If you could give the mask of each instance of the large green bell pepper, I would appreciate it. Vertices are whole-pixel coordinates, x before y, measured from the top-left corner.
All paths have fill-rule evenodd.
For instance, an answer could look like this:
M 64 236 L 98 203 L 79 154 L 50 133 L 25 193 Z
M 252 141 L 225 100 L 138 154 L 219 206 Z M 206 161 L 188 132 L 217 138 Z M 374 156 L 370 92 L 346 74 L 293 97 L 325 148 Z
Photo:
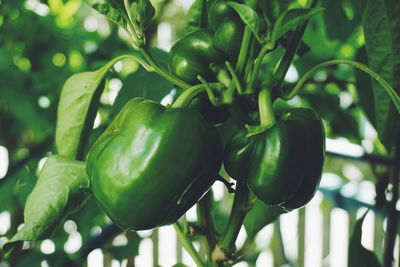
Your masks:
M 90 178 L 93 192 L 96 199 L 103 210 L 116 224 L 125 229 L 134 230 L 144 230 L 172 223 L 178 219 L 207 192 L 217 176 L 222 160 L 222 144 L 219 136 L 215 129 L 207 123 L 199 113 L 190 109 L 165 107 L 155 102 L 141 98 L 135 98 L 127 103 L 114 120 L 90 149 L 87 160 L 87 172 Z
M 248 137 L 243 129 L 232 136 L 225 149 L 224 162 L 225 169 L 230 176 L 238 180 L 247 182 L 250 189 L 263 202 L 270 205 L 280 205 L 286 208 L 294 209 L 302 206 L 309 202 L 316 192 L 320 181 L 324 156 L 324 132 L 322 122 L 316 113 L 308 109 L 300 108 L 292 110 L 286 114 L 270 128 L 259 134 Z

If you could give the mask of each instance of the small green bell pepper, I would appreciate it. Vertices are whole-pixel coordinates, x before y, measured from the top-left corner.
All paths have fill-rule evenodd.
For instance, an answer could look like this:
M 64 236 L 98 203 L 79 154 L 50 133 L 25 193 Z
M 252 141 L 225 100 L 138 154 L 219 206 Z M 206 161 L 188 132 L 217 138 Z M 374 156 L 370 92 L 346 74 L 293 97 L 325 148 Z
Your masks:
M 246 132 L 242 129 L 232 136 L 225 148 L 224 165 L 228 174 L 235 179 L 247 182 L 250 189 L 260 200 L 269 205 L 280 205 L 286 208 L 292 209 L 300 207 L 308 203 L 314 195 L 319 185 L 324 157 L 324 132 L 322 122 L 316 113 L 308 109 L 298 108 L 290 111 L 268 129 L 261 133 L 247 138 Z
M 213 45 L 213 32 L 207 29 L 200 29 L 186 35 L 180 39 L 174 44 L 169 53 L 169 68 L 172 74 L 191 84 L 195 84 L 200 83 L 197 78 L 198 74 L 208 81 L 215 81 L 215 74 L 211 71 L 210 66 L 213 63 L 217 65 L 223 65 L 226 57 L 222 52 L 216 49 Z
M 216 48 L 224 52 L 231 60 L 235 61 L 237 58 L 240 50 L 244 28 L 244 25 L 239 16 L 227 3 L 229 1 L 223 0 L 215 0 L 209 9 L 208 18 L 210 28 L 214 31 L 213 44 Z

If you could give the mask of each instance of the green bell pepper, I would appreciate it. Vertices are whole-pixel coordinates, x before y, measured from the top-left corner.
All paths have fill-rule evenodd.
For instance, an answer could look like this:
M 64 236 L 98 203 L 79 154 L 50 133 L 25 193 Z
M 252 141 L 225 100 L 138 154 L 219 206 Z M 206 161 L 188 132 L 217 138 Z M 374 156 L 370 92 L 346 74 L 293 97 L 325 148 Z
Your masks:
M 227 3 L 229 1 L 223 0 L 217 0 L 212 3 L 209 9 L 208 15 L 208 19 L 210 28 L 214 31 L 213 44 L 216 48 L 224 52 L 231 60 L 235 61 L 237 58 L 240 50 L 244 28 L 244 25 L 239 16 Z
M 222 143 L 216 130 L 206 122 L 204 118 L 197 112 L 190 109 L 165 107 L 155 102 L 141 98 L 135 98 L 127 103 L 113 121 L 90 149 L 87 160 L 87 171 L 94 195 L 100 206 L 111 219 L 120 227 L 131 230 L 144 230 L 172 223 L 178 219 L 205 194 L 213 183 L 219 171 L 222 159 Z
M 292 209 L 300 207 L 308 203 L 314 195 L 320 182 L 324 157 L 324 132 L 322 122 L 316 113 L 308 109 L 297 108 L 283 115 L 280 120 L 262 133 L 248 137 L 243 129 L 232 136 L 225 148 L 224 165 L 228 174 L 235 179 L 247 182 L 250 189 L 260 200 L 269 205 L 280 205 L 286 208 Z
M 198 74 L 208 81 L 214 81 L 216 76 L 210 69 L 210 64 L 223 65 L 226 57 L 222 52 L 216 49 L 213 45 L 213 32 L 207 29 L 200 29 L 186 35 L 180 39 L 174 44 L 169 53 L 169 68 L 172 74 L 191 84 L 195 84 L 200 83 L 197 78 Z

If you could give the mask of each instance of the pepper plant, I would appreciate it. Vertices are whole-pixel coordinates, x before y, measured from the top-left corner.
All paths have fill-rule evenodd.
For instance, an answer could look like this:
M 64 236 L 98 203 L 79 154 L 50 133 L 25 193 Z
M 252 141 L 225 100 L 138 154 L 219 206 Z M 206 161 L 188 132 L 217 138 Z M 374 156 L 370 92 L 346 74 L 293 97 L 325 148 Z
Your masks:
M 161 226 L 173 224 L 181 243 L 198 266 L 224 266 L 235 263 L 240 258 L 235 243 L 247 214 L 256 209 L 269 216 L 270 223 L 281 215 L 303 207 L 314 197 L 320 183 L 325 154 L 325 139 L 324 116 L 309 108 L 292 108 L 288 102 L 300 94 L 305 84 L 316 71 L 338 64 L 351 66 L 371 77 L 374 85 L 387 102 L 386 119 L 398 122 L 400 110 L 399 83 L 397 75 L 389 76 L 379 70 L 379 58 L 374 57 L 374 40 L 380 38 L 370 33 L 378 27 L 374 22 L 365 23 L 365 35 L 370 65 L 346 59 L 334 59 L 317 64 L 307 70 L 297 84 L 288 86 L 284 80 L 292 63 L 308 49 L 302 40 L 309 21 L 324 13 L 317 0 L 300 1 L 224 0 L 196 0 L 189 10 L 188 23 L 168 53 L 166 62 L 159 62 L 147 38 L 156 10 L 150 0 L 86 0 L 88 5 L 108 18 L 127 34 L 131 47 L 130 51 L 114 58 L 95 71 L 75 73 L 65 82 L 59 99 L 55 135 L 57 154 L 50 156 L 41 170 L 36 184 L 26 201 L 24 213 L 24 226 L 2 247 L 2 257 L 6 260 L 17 256 L 24 242 L 48 238 L 64 219 L 83 208 L 91 196 L 114 224 L 122 229 L 134 231 L 154 229 Z M 175 94 L 172 104 L 164 105 L 145 97 L 127 97 L 122 95 L 118 98 L 120 109 L 113 113 L 100 134 L 94 134 L 92 130 L 109 71 L 121 60 L 138 62 L 142 71 L 156 74 L 174 87 Z M 224 183 L 227 191 L 234 196 L 229 217 L 221 232 L 217 230 L 211 210 L 213 205 L 211 186 L 219 182 Z M 357 235 L 363 219 L 358 222 L 351 242 L 349 266 L 361 266 L 367 261 L 374 266 L 381 264 L 374 253 L 363 248 Z M 382 143 L 390 154 L 399 153 L 399 126 L 391 132 L 376 121 Z M 384 2 L 400 12 L 399 3 L 383 1 L 368 1 L 365 7 L 366 16 L 380 10 Z M 188 234 L 203 236 L 206 252 L 203 256 L 194 247 Z M 183 215 L 197 202 L 199 222 L 190 225 Z M 384 266 L 389 266 L 393 259 L 393 240 L 388 237 Z M 388 29 L 399 42 L 400 24 L 389 16 Z M 394 168 L 392 186 L 397 190 L 399 170 Z M 394 217 L 388 227 L 388 236 L 392 235 L 397 221 Z M 400 49 L 393 40 L 394 54 L 398 59 Z M 394 190 L 395 201 L 399 194 Z M 236 181 L 230 184 L 229 177 Z

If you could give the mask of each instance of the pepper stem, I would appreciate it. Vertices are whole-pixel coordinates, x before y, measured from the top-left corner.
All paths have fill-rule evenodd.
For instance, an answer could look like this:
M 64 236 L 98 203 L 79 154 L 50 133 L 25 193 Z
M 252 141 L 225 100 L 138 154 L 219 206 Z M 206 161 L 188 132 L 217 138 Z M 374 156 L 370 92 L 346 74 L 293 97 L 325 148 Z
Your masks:
M 212 257 L 211 253 L 215 246 L 217 241 L 216 238 L 216 231 L 214 225 L 214 224 L 211 213 L 213 197 L 212 195 L 212 191 L 210 190 L 209 192 L 204 195 L 202 199 L 198 202 L 198 211 L 200 226 L 203 233 L 205 234 L 207 243 L 207 250 L 209 253 L 208 257 L 210 262 L 212 261 Z
M 194 261 L 196 263 L 197 267 L 205 267 L 205 265 L 203 261 L 196 250 L 193 245 L 187 238 L 186 233 L 183 232 L 182 228 L 178 222 L 177 222 L 173 224 L 173 225 L 177 234 L 178 239 L 179 239 L 183 246 Z
M 275 116 L 272 107 L 271 93 L 270 90 L 266 89 L 262 89 L 259 93 L 258 98 L 259 111 L 260 119 L 260 126 L 263 127 L 268 128 L 274 124 L 276 120 L 275 121 Z
M 238 182 L 237 184 L 236 191 L 233 204 L 226 228 L 223 233 L 220 241 L 218 245 L 213 252 L 213 260 L 218 261 L 229 261 L 233 260 L 234 256 L 235 248 L 235 243 L 246 214 L 248 210 L 249 191 L 245 183 Z
M 187 106 L 190 102 L 191 100 L 204 91 L 205 91 L 204 86 L 203 84 L 198 84 L 187 89 L 176 99 L 172 105 L 172 107 L 183 107 Z

